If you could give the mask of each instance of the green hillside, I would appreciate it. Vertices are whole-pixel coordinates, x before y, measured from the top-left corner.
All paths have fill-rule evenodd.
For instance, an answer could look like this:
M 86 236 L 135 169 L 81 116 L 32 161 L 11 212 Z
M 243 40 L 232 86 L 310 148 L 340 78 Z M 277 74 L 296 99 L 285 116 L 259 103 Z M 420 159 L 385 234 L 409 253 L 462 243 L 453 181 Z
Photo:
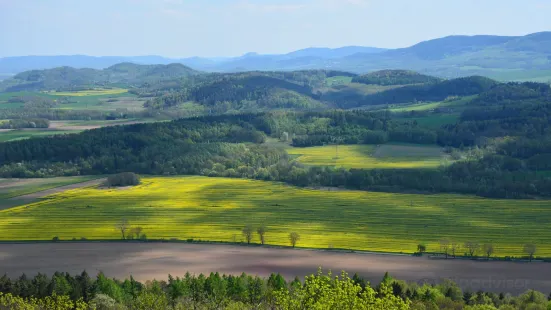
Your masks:
M 383 70 L 379 71 L 373 72 L 364 75 L 358 76 L 352 79 L 352 82 L 360 83 L 364 84 L 387 85 L 401 85 L 416 84 L 433 83 L 441 81 L 441 79 L 434 77 L 418 73 L 414 71 L 404 70 Z
M 109 86 L 127 86 L 140 85 L 144 83 L 155 83 L 160 81 L 183 77 L 187 77 L 199 73 L 190 68 L 180 64 L 158 65 L 140 65 L 129 63 L 121 63 L 102 70 L 90 69 L 85 68 L 81 69 L 77 69 L 69 67 L 62 67 L 44 70 L 35 70 L 23 72 L 16 75 L 9 79 L 0 82 L 0 91 L 10 92 L 27 91 L 60 90 L 64 91 L 77 90 L 83 90 L 96 87 Z

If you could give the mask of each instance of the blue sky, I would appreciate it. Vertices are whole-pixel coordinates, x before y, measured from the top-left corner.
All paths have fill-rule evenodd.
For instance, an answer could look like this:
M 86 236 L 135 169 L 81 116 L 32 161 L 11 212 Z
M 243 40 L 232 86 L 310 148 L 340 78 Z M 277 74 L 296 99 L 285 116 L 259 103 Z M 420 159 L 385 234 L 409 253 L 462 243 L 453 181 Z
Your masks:
M 160 55 L 172 57 L 207 56 L 237 56 L 247 52 L 272 53 L 283 53 L 307 47 L 337 47 L 351 45 L 371 46 L 392 48 L 409 46 L 423 40 L 458 34 L 522 35 L 551 29 L 551 0 L 297 0 L 293 1 L 285 0 L 0 0 L 0 56 L 81 54 L 92 55 Z

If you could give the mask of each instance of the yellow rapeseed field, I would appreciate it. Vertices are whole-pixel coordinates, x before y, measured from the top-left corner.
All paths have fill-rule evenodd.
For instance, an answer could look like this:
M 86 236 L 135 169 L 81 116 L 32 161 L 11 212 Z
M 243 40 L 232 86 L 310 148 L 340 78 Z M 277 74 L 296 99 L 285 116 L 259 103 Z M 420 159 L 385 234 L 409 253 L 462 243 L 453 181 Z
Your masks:
M 339 146 L 331 145 L 315 147 L 295 148 L 286 149 L 289 154 L 298 156 L 297 161 L 307 165 L 326 166 L 332 166 L 348 168 L 381 169 L 427 168 L 434 168 L 447 163 L 447 157 L 442 154 L 441 148 L 432 146 L 388 144 L 378 146 L 372 145 L 341 145 Z
M 74 238 L 103 239 L 119 239 L 121 234 L 114 227 L 117 222 L 127 219 L 132 226 L 141 226 L 149 239 L 171 238 L 219 241 L 242 241 L 241 229 L 246 225 L 267 225 L 266 240 L 268 244 L 289 245 L 288 234 L 294 230 L 302 236 L 297 246 L 321 248 L 341 248 L 412 253 L 419 243 L 425 243 L 430 251 L 437 251 L 442 238 L 460 242 L 469 241 L 494 244 L 497 256 L 522 255 L 523 243 L 532 242 L 538 246 L 537 255 L 551 256 L 551 200 L 497 200 L 458 195 L 425 195 L 302 189 L 278 183 L 239 179 L 196 177 L 157 177 L 143 179 L 143 183 L 137 187 L 121 189 L 87 188 L 69 191 L 52 196 L 38 203 L 0 211 L 0 240 L 49 240 L 56 236 L 66 240 Z

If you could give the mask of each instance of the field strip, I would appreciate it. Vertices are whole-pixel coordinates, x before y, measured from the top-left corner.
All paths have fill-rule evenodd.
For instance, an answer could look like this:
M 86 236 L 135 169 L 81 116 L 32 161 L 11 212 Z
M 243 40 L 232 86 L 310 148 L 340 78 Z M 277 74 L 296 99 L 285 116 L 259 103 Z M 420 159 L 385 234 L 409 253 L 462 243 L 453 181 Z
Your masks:
M 551 215 L 551 200 L 503 200 L 450 194 L 421 195 L 356 191 L 324 191 L 299 188 L 280 183 L 254 180 L 189 176 L 143 177 L 141 185 L 125 189 L 107 188 L 79 188 L 52 195 L 35 203 L 0 211 L 0 240 L 11 241 L 62 239 L 119 240 L 122 234 L 113 227 L 118 223 L 126 219 L 132 227 L 141 227 L 149 239 L 168 239 L 237 242 L 243 241 L 242 229 L 246 225 L 267 227 L 266 243 L 270 245 L 289 245 L 289 232 L 295 232 L 301 235 L 299 247 L 366 250 L 380 252 L 413 253 L 419 244 L 425 244 L 428 252 L 440 252 L 440 240 L 445 239 L 462 245 L 466 242 L 475 242 L 481 245 L 476 255 L 483 255 L 482 245 L 489 243 L 495 246 L 494 256 L 524 256 L 523 247 L 526 243 L 536 244 L 538 257 L 551 257 L 551 237 L 548 231 Z M 461 248 L 458 253 L 463 256 L 465 249 Z M 256 234 L 252 242 L 259 242 Z
M 238 275 L 244 272 L 265 277 L 269 276 L 272 272 L 281 274 L 290 280 L 297 276 L 302 277 L 316 272 L 319 266 L 338 275 L 342 269 L 352 274 L 357 273 L 370 281 L 373 285 L 377 284 L 387 271 L 395 278 L 412 282 L 433 283 L 446 279 L 452 279 L 465 290 L 475 292 L 481 289 L 486 291 L 518 294 L 530 289 L 546 292 L 551 291 L 551 269 L 547 263 L 481 262 L 462 260 L 435 260 L 422 257 L 345 253 L 337 253 L 329 251 L 311 251 L 223 245 L 152 243 L 112 243 L 89 242 L 83 243 L 7 244 L 0 244 L 0 274 L 17 277 L 24 273 L 28 276 L 33 276 L 39 272 L 51 275 L 56 271 L 78 274 L 85 270 L 92 276 L 102 270 L 108 277 L 127 278 L 131 275 L 140 282 L 153 279 L 166 280 L 169 274 L 175 277 L 183 277 L 187 271 L 193 274 L 216 272 Z
M 9 198 L 0 204 L 0 210 L 4 210 L 18 206 L 33 203 L 39 199 L 51 195 L 63 192 L 69 190 L 88 187 L 95 186 L 105 182 L 106 178 L 100 178 L 88 181 L 61 186 L 45 190 L 23 195 Z

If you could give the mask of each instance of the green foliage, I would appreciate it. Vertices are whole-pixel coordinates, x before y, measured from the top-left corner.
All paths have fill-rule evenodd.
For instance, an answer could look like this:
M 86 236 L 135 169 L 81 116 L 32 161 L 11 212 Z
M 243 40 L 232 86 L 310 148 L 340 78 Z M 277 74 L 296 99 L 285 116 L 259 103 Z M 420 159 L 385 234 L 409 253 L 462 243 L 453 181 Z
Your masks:
M 355 104 L 347 107 L 354 107 L 370 105 L 381 105 L 405 103 L 414 103 L 418 101 L 442 101 L 449 97 L 460 96 L 469 96 L 479 94 L 492 88 L 497 82 L 487 78 L 479 76 L 474 76 L 470 77 L 460 78 L 418 85 L 413 85 L 396 88 L 359 98 Z
M 426 75 L 421 74 L 413 71 L 403 70 L 382 70 L 355 77 L 352 80 L 352 82 L 365 84 L 388 85 L 399 85 L 418 84 L 433 83 L 438 82 L 442 79 Z
M 392 295 L 392 291 L 385 283 L 377 293 L 370 287 L 363 288 L 357 284 L 344 272 L 339 276 L 333 277 L 330 271 L 327 275 L 323 274 L 320 269 L 316 275 L 307 276 L 303 285 L 295 287 L 291 290 L 280 290 L 275 293 L 276 304 L 281 309 L 289 310 L 302 309 L 378 309 L 382 310 L 393 309 L 408 309 L 409 302 L 403 300 L 396 296 Z
M 122 172 L 124 173 L 119 173 L 114 175 L 110 175 L 107 179 L 107 186 L 114 187 L 134 186 L 140 184 L 140 177 L 134 173 L 130 172 Z
M 33 128 L 48 128 L 49 126 L 49 121 L 46 119 L 14 119 L 7 122 L 0 123 L 0 129 L 12 129 Z
M 15 91 L 36 91 L 47 90 L 70 91 L 86 90 L 91 88 L 114 85 L 124 85 L 128 86 L 154 82 L 189 76 L 197 74 L 197 72 L 181 64 L 157 65 L 140 65 L 129 63 L 121 63 L 102 70 L 91 69 L 85 68 L 81 69 L 77 69 L 69 67 L 61 67 L 52 69 L 40 70 L 33 70 L 20 73 L 9 79 L 0 82 L 0 91 L 14 92 Z

